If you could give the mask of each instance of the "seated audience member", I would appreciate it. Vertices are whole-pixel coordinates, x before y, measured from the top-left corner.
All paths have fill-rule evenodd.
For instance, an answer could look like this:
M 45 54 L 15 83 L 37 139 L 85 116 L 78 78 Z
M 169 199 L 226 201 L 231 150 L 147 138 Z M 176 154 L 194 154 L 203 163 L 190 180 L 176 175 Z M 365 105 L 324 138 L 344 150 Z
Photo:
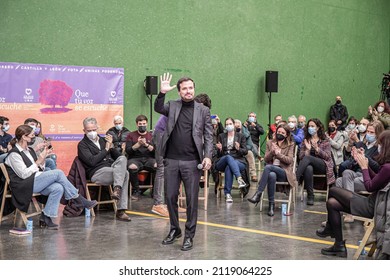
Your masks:
M 325 134 L 328 141 L 330 142 L 332 155 L 333 156 L 334 164 L 338 167 L 343 161 L 343 149 L 345 140 L 344 139 L 345 136 L 344 133 L 337 130 L 338 129 L 336 120 L 330 120 L 328 124 L 328 130 Z
M 303 130 L 305 128 L 306 124 L 306 117 L 303 115 L 299 115 L 298 118 L 298 123 L 297 127 L 302 129 Z
M 357 137 L 353 136 L 349 139 L 348 144 L 346 148 L 346 153 L 351 153 L 353 147 L 360 148 L 364 148 L 366 157 L 372 158 L 377 152 L 377 147 L 376 140 L 384 129 L 383 124 L 379 121 L 374 122 L 370 123 L 367 127 L 366 135 L 364 141 L 358 141 Z M 356 163 L 353 158 L 349 158 L 339 165 L 339 176 L 344 174 L 344 170 L 349 169 L 354 169 L 354 167 L 358 168 L 357 167 Z
M 8 152 L 12 147 L 9 144 L 12 139 L 12 136 L 6 132 L 9 131 L 10 126 L 9 124 L 9 120 L 7 117 L 1 116 L 0 117 L 0 163 L 3 163 L 6 156 L 7 156 Z
M 155 148 L 153 144 L 152 135 L 147 129 L 148 121 L 147 117 L 143 115 L 137 116 L 135 121 L 137 126 L 137 130 L 129 133 L 126 140 L 126 153 L 128 156 L 128 160 L 127 164 L 130 175 L 130 181 L 132 185 L 133 193 L 132 195 L 136 195 L 137 196 L 141 194 L 139 187 L 138 173 L 143 170 L 146 170 L 154 173 L 156 169 Z
M 41 131 L 41 123 L 37 120 L 33 118 L 29 118 L 24 121 L 24 125 L 29 125 L 34 131 L 36 137 L 35 137 L 33 141 L 29 143 L 29 146 L 32 147 L 37 154 L 38 157 L 45 147 L 50 147 L 48 148 L 52 150 L 51 143 L 51 141 L 46 141 Z M 56 164 L 56 156 L 52 151 L 49 156 L 46 157 L 45 162 L 45 170 L 52 170 L 56 169 L 57 165 Z
M 246 156 L 245 157 L 248 163 L 249 167 L 249 172 L 251 177 L 251 181 L 257 182 L 257 173 L 255 163 L 255 158 L 253 150 L 254 150 L 253 144 L 251 139 L 250 134 L 246 127 L 242 126 L 242 122 L 240 121 L 241 120 L 235 119 L 235 129 L 237 133 L 242 133 L 244 136 L 246 140 L 246 145 L 248 152 Z
M 114 126 L 109 129 L 106 133 L 112 135 L 114 148 L 118 150 L 121 154 L 125 151 L 126 138 L 130 132 L 127 128 L 123 126 L 123 119 L 121 116 L 117 115 L 118 116 L 114 116 L 113 122 Z
M 330 118 L 331 120 L 335 120 L 337 128 L 337 130 L 344 130 L 346 126 L 346 122 L 348 118 L 348 113 L 347 108 L 346 106 L 342 104 L 342 100 L 341 96 L 337 96 L 336 99 L 336 103 L 330 107 Z
M 231 191 L 233 183 L 233 176 L 236 177 L 239 188 L 245 188 L 246 184 L 241 176 L 241 172 L 246 168 L 245 156 L 247 153 L 245 138 L 243 134 L 235 132 L 234 125 L 234 120 L 231 118 L 227 118 L 225 121 L 225 127 L 226 131 L 218 136 L 218 142 L 216 145 L 217 160 L 216 158 L 215 166 L 217 170 L 225 173 L 225 181 L 224 190 L 226 202 L 230 203 L 234 201 L 233 200 L 231 195 Z
M 213 144 L 215 145 L 217 142 L 219 134 L 223 133 L 224 132 L 224 128 L 221 122 L 220 121 L 220 117 L 219 119 L 218 115 L 211 115 L 211 118 L 213 130 Z
M 352 158 L 345 161 L 340 165 L 340 171 L 342 171 L 342 176 L 336 180 L 336 187 L 343 188 L 353 192 L 357 192 L 365 190 L 362 171 L 355 159 L 356 151 L 364 151 L 365 156 L 368 160 L 368 165 L 373 172 L 378 172 L 380 167 L 378 163 L 374 160 L 378 153 L 378 149 L 377 140 L 381 134 L 384 130 L 382 123 L 378 121 L 368 124 L 367 128 L 367 132 L 365 141 L 357 143 L 353 146 L 351 150 Z M 349 223 L 353 222 L 354 220 L 352 216 L 347 214 L 344 219 L 344 222 Z
M 125 213 L 128 203 L 128 183 L 129 177 L 127 169 L 127 160 L 125 156 L 120 154 L 118 150 L 113 148 L 112 139 L 112 135 L 105 135 L 105 138 L 99 136 L 97 132 L 98 129 L 97 120 L 91 117 L 88 117 L 83 120 L 83 130 L 85 134 L 83 138 L 78 144 L 78 156 L 85 168 L 87 179 L 95 183 L 103 185 L 113 185 L 113 192 L 112 199 L 118 200 L 118 210 L 116 214 L 116 218 L 121 221 L 131 221 L 130 217 Z
M 357 129 L 357 133 L 356 137 L 355 142 L 361 141 L 365 141 L 364 140 L 366 133 L 367 125 L 369 124 L 369 120 L 363 117 L 360 121 L 358 126 Z M 347 139 L 346 139 L 347 141 L 349 140 Z
M 329 198 L 326 203 L 328 216 L 325 228 L 316 231 L 317 236 L 324 238 L 329 236 L 336 239 L 331 247 L 322 249 L 321 253 L 325 255 L 332 255 L 347 258 L 347 251 L 343 237 L 341 217 L 341 213 L 349 213 L 353 215 L 369 218 L 374 218 L 375 203 L 378 191 L 382 189 L 388 185 L 390 180 L 390 131 L 384 131 L 379 137 L 378 144 L 381 148 L 376 160 L 381 166 L 378 172 L 374 172 L 368 165 L 368 160 L 361 151 L 358 150 L 354 157 L 361 169 L 363 174 L 363 181 L 366 190 L 372 193 L 367 197 L 363 196 L 345 189 L 334 187 L 329 190 Z
M 297 127 L 297 119 L 294 114 L 293 116 L 288 117 L 288 126 L 291 132 L 291 134 L 296 145 L 300 146 L 304 138 L 304 132 L 302 128 Z
M 265 155 L 264 159 L 266 164 L 260 180 L 258 186 L 257 190 L 253 197 L 248 199 L 248 201 L 257 205 L 261 198 L 263 192 L 266 186 L 268 191 L 269 208 L 268 213 L 269 216 L 274 216 L 274 204 L 275 206 L 274 198 L 276 186 L 276 182 L 288 182 L 293 187 L 297 186 L 296 178 L 293 170 L 294 154 L 294 150 L 295 144 L 291 136 L 290 128 L 286 125 L 279 125 L 277 128 L 275 138 L 267 142 Z
M 12 149 L 10 150 L 5 162 L 10 178 L 10 187 L 12 190 L 12 200 L 14 205 L 23 212 L 27 212 L 33 193 L 40 193 L 48 197 L 47 201 L 39 219 L 40 226 L 49 229 L 58 229 L 58 225 L 53 223 L 52 218 L 57 217 L 59 205 L 62 195 L 67 200 L 73 200 L 77 207 L 90 209 L 96 206 L 97 202 L 87 200 L 82 196 L 78 194 L 78 190 L 70 183 L 62 171 L 58 169 L 42 172 L 45 167 L 45 160 L 46 156 L 50 155 L 51 151 L 46 146 L 38 157 L 33 148 L 29 147 L 28 143 L 32 142 L 36 136 L 32 128 L 27 125 L 20 125 L 15 132 L 15 138 L 11 141 Z
M 264 130 L 262 126 L 261 125 L 257 123 L 256 114 L 253 112 L 252 112 L 248 114 L 248 118 L 243 125 L 247 128 L 250 133 L 253 144 L 256 150 L 257 151 L 256 156 L 259 155 L 259 151 L 260 147 L 259 143 L 260 141 L 260 136 L 264 134 Z
M 374 109 L 372 106 L 369 106 L 368 111 L 368 115 L 367 119 L 371 121 L 375 121 L 377 120 L 381 121 L 385 129 L 390 129 L 390 106 L 384 101 L 379 101 L 374 105 Z
M 279 124 L 280 121 L 282 121 L 282 115 L 279 114 L 274 117 L 274 123 L 270 125 L 268 135 L 268 139 L 272 139 L 275 133 L 276 129 Z
M 314 205 L 313 174 L 322 174 L 326 175 L 327 184 L 333 184 L 335 181 L 335 177 L 333 169 L 334 165 L 332 157 L 330 143 L 326 138 L 323 125 L 319 119 L 314 118 L 309 120 L 306 128 L 305 129 L 305 138 L 303 144 L 301 145 L 300 160 L 296 173 L 298 183 L 303 177 L 305 187 L 307 191 L 307 205 Z
M 352 116 L 348 119 L 348 123 L 346 127 L 345 128 L 345 132 L 347 133 L 348 137 L 349 137 L 351 133 L 356 133 L 357 131 L 358 120 L 353 116 Z

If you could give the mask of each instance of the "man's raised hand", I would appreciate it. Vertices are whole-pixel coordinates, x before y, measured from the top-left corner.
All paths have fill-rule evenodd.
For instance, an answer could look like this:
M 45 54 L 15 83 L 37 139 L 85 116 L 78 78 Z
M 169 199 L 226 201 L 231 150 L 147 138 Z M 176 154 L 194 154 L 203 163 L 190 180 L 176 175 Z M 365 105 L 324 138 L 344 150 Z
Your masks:
M 170 83 L 172 79 L 172 74 L 166 73 L 165 73 L 161 76 L 160 77 L 160 92 L 163 94 L 170 91 L 175 88 L 176 88 L 176 85 L 171 86 Z

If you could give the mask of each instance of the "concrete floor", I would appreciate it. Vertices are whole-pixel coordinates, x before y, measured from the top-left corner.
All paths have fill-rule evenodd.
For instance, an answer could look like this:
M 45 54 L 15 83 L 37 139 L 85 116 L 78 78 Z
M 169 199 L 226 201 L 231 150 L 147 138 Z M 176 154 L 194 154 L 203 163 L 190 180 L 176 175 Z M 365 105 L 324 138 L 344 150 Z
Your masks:
M 39 229 L 37 216 L 33 221 L 34 225 L 33 234 L 26 236 L 15 236 L 8 233 L 12 226 L 12 221 L 4 221 L 0 227 L 0 259 L 7 260 L 158 260 L 166 259 L 201 260 L 343 260 L 340 258 L 321 255 L 320 250 L 333 244 L 332 239 L 319 239 L 314 232 L 326 218 L 325 211 L 325 197 L 317 194 L 314 206 L 308 206 L 298 199 L 292 216 L 281 216 L 281 205 L 276 205 L 275 217 L 266 216 L 267 206 L 262 213 L 259 208 L 240 198 L 239 190 L 233 190 L 233 203 L 229 204 L 214 195 L 214 185 L 210 184 L 208 210 L 204 211 L 202 202 L 200 202 L 198 222 L 193 251 L 181 252 L 182 239 L 171 245 L 165 246 L 160 243 L 169 231 L 169 220 L 151 213 L 151 209 L 153 201 L 147 193 L 138 201 L 129 203 L 129 213 L 133 221 L 126 223 L 115 220 L 113 211 L 104 210 L 98 211 L 96 217 L 87 218 L 83 216 L 72 218 L 62 216 L 62 209 L 59 210 L 61 214 L 57 221 L 61 228 L 57 231 Z M 344 225 L 344 236 L 348 245 L 348 259 L 351 259 L 364 232 L 362 222 L 356 222 Z M 182 218 L 181 224 L 184 231 L 185 214 L 181 214 Z M 252 185 L 248 198 L 255 190 L 255 185 Z M 279 192 L 277 196 L 285 196 Z

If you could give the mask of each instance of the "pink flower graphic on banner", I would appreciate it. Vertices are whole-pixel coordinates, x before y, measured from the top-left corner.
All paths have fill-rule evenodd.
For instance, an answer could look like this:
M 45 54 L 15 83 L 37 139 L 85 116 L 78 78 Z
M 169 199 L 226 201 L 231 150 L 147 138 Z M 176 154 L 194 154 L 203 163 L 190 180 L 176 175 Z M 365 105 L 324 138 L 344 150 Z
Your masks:
M 64 82 L 60 80 L 44 80 L 40 83 L 39 94 L 39 102 L 44 105 L 49 105 L 53 107 L 49 108 L 42 108 L 40 112 L 47 113 L 60 113 L 68 111 L 72 109 L 65 108 L 68 104 L 73 93 L 73 89 Z M 60 108 L 56 108 L 56 105 L 60 106 Z

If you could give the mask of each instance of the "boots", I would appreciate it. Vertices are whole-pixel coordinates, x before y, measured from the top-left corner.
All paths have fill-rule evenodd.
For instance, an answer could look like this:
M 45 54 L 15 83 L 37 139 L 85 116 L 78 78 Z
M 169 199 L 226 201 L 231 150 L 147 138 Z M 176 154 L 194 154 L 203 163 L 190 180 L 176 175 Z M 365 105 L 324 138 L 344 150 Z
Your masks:
M 58 225 L 53 223 L 50 217 L 46 216 L 42 211 L 40 218 L 39 219 L 39 224 L 41 228 L 46 228 L 52 230 L 58 230 Z
M 324 228 L 322 229 L 320 229 L 316 231 L 316 235 L 322 238 L 325 238 L 329 236 L 332 238 L 334 238 L 334 233 L 330 226 L 329 222 L 326 222 L 326 224 Z
M 274 216 L 274 211 L 275 203 L 273 202 L 269 202 L 269 209 L 267 214 L 269 215 L 267 216 L 272 216 L 270 217 Z
M 255 208 L 260 201 L 262 194 L 262 192 L 260 191 L 256 191 L 256 193 L 254 194 L 252 198 L 248 198 L 247 200 L 252 203 L 255 204 Z
M 96 206 L 97 205 L 97 201 L 95 200 L 90 201 L 84 198 L 83 196 L 79 195 L 78 197 L 73 199 L 74 202 L 76 207 L 79 208 L 85 208 L 90 209 Z
M 347 250 L 345 244 L 345 240 L 343 241 L 335 241 L 334 245 L 328 248 L 321 249 L 321 253 L 324 255 L 329 255 L 338 256 L 343 258 L 347 258 Z

